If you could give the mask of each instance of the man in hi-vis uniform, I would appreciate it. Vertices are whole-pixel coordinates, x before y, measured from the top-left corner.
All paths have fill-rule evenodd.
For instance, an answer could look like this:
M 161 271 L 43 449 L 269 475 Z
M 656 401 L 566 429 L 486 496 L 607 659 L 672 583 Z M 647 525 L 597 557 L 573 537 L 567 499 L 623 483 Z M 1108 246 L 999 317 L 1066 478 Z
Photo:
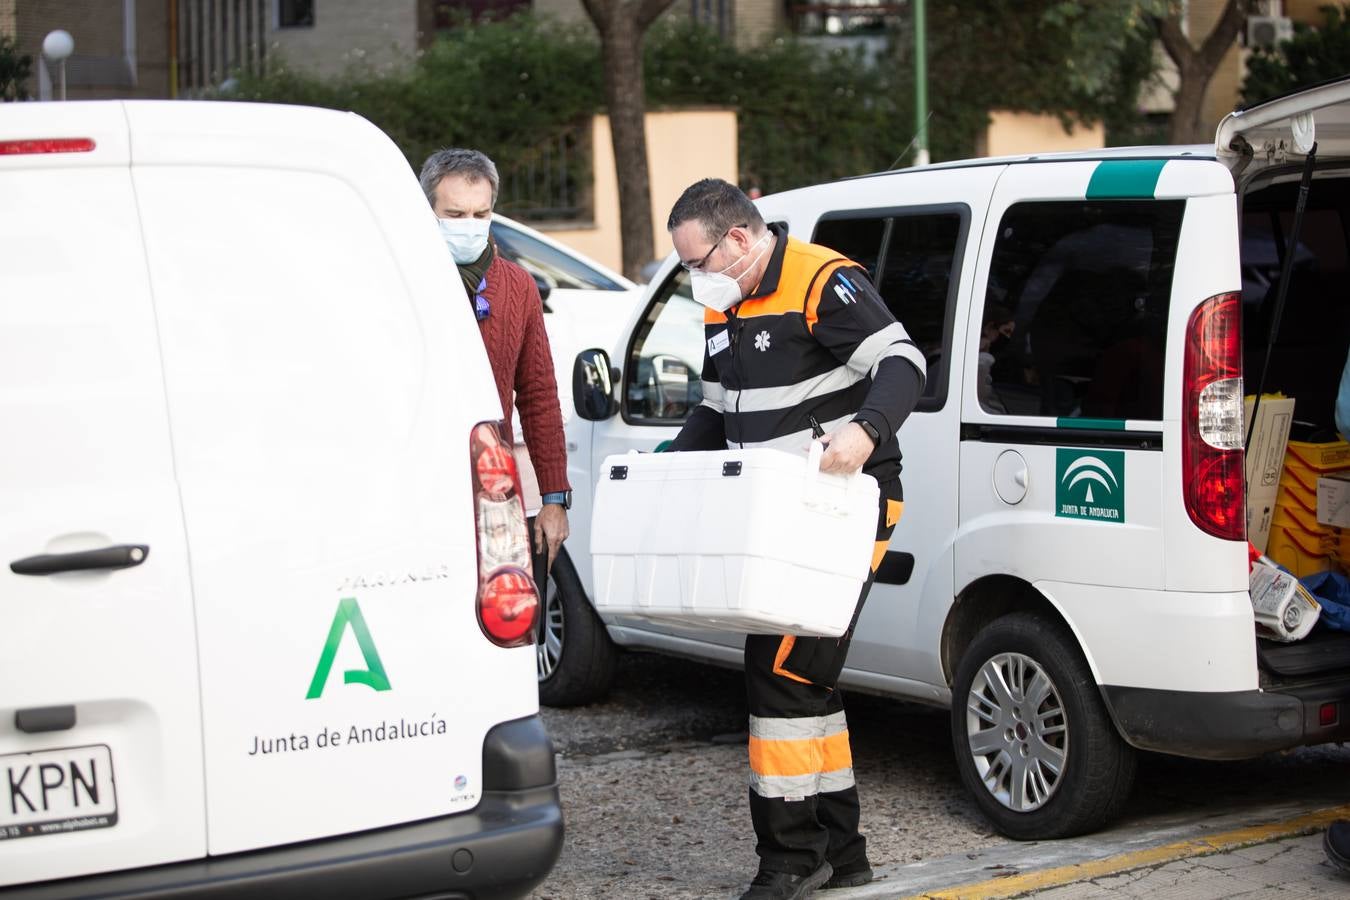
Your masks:
M 714 178 L 691 185 L 674 205 L 667 224 L 675 247 L 690 276 L 694 299 L 706 307 L 702 404 L 693 410 L 670 450 L 770 447 L 805 454 L 816 435 L 826 445 L 821 471 L 850 474 L 862 469 L 879 481 L 880 505 L 872 567 L 874 573 L 901 512 L 900 459 L 896 431 L 918 402 L 925 378 L 925 358 L 881 300 L 861 267 L 833 251 L 789 237 L 784 226 L 767 226 L 756 207 L 736 186 Z M 834 688 L 844 664 L 853 625 L 842 639 L 748 635 L 744 647 L 749 714 L 750 804 L 761 868 L 741 900 L 795 900 L 823 888 L 861 885 L 873 877 L 858 827 L 860 814 L 842 698 Z M 870 576 L 857 601 L 859 611 L 872 581 Z

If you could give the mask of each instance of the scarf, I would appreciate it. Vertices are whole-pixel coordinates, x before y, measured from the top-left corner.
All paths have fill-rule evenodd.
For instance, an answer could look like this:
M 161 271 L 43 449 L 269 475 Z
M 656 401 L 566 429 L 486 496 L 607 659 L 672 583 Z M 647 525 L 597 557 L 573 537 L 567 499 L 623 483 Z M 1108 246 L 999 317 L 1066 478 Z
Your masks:
M 466 293 L 472 305 L 473 300 L 485 278 L 486 273 L 496 255 L 494 243 L 490 239 L 483 253 L 477 260 L 467 264 L 457 265 Z

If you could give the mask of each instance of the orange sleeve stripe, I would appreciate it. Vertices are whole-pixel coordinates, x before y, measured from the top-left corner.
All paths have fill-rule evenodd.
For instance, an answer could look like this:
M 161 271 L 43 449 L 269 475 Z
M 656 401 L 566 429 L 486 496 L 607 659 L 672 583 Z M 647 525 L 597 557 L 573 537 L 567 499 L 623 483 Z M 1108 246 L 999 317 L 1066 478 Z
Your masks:
M 753 737 L 749 738 L 749 756 L 751 771 L 758 775 L 769 777 L 786 777 L 817 774 L 852 767 L 852 761 L 848 733 L 847 729 L 828 737 L 797 740 L 766 740 Z
M 805 319 L 808 331 L 813 331 L 814 326 L 818 320 L 818 307 L 822 297 L 824 288 L 830 277 L 839 269 L 846 267 L 859 268 L 849 260 L 839 260 L 822 267 L 811 289 L 811 295 L 806 299 L 805 314 Z
M 776 654 L 772 671 L 775 674 L 803 684 L 812 684 L 809 680 L 792 673 L 783 668 L 783 664 L 795 644 L 795 636 L 785 636 L 782 640 Z

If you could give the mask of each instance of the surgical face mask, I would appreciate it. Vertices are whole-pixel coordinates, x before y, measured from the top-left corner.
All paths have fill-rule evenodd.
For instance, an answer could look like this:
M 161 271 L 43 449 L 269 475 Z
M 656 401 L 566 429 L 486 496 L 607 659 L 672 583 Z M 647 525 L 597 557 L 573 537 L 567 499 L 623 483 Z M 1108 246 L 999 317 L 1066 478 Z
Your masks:
M 460 265 L 472 263 L 482 255 L 487 246 L 489 230 L 491 220 L 487 218 L 468 218 L 438 218 L 440 232 L 448 247 L 455 262 Z
M 706 272 L 698 269 L 690 270 L 691 288 L 695 301 L 716 312 L 723 313 L 741 301 L 743 297 L 739 281 L 749 271 L 753 268 L 768 250 L 769 246 L 760 251 L 741 274 L 734 278 L 725 274 L 730 269 L 741 263 L 755 247 L 771 238 L 771 233 L 765 233 L 747 253 L 718 272 Z

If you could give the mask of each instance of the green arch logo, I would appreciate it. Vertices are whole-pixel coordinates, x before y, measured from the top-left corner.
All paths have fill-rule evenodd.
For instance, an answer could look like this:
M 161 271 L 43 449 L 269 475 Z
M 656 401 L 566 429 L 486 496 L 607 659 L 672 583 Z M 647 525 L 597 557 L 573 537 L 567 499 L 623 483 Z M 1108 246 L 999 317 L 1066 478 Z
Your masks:
M 1125 463 L 1123 451 L 1056 448 L 1056 516 L 1087 519 L 1105 522 L 1123 523 L 1125 519 Z
M 349 669 L 343 673 L 344 684 L 363 684 L 377 691 L 388 691 L 391 687 L 369 629 L 355 598 L 345 598 L 340 601 L 307 694 L 306 699 L 315 699 L 321 697 L 344 634 L 350 628 L 356 639 L 365 661 L 367 669 Z

